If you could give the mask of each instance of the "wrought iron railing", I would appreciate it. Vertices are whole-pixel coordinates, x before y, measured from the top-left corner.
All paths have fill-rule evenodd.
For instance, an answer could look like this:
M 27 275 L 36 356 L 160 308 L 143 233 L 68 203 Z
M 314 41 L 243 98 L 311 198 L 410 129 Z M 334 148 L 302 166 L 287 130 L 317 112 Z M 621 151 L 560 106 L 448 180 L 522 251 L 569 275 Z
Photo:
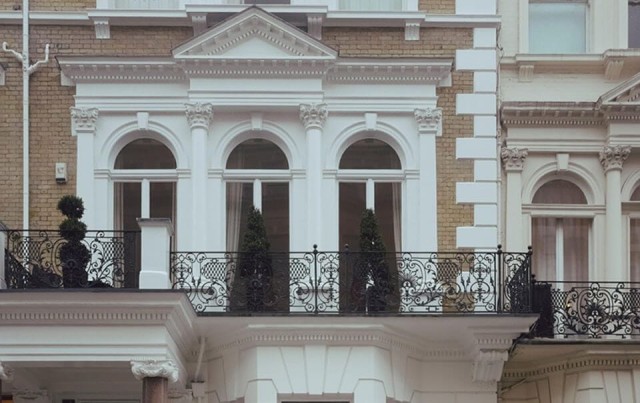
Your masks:
M 9 230 L 4 232 L 6 239 L 4 264 L 6 286 L 11 289 L 63 288 L 63 263 L 60 258 L 60 249 L 67 241 L 61 237 L 57 230 Z M 82 243 L 89 251 L 90 259 L 84 269 L 87 273 L 86 280 L 81 282 L 80 287 L 129 288 L 137 288 L 140 263 L 140 231 L 88 231 Z
M 535 282 L 533 288 L 535 310 L 540 314 L 540 318 L 533 328 L 531 333 L 532 337 L 583 338 L 599 338 L 612 337 L 627 338 L 640 336 L 640 283 L 618 282 Z
M 261 313 L 296 313 L 319 314 L 352 313 L 531 313 L 530 253 L 483 252 L 391 253 L 325 252 L 315 249 L 309 252 L 271 253 L 256 256 L 235 252 L 171 252 L 171 274 L 174 289 L 182 289 L 186 291 L 196 311 L 201 314 L 230 313 L 234 314 Z

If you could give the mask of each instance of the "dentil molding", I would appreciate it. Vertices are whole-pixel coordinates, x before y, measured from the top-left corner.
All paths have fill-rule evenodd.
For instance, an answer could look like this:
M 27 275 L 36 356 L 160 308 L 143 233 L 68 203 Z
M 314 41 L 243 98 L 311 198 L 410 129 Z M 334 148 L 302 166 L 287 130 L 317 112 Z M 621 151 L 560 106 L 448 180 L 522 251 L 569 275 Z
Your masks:
M 211 123 L 213 116 L 213 105 L 209 103 L 199 103 L 191 104 L 187 103 L 185 106 L 185 110 L 186 114 L 189 124 L 192 129 L 198 127 L 208 129 Z
M 131 369 L 134 376 L 138 381 L 148 377 L 156 377 L 167 378 L 172 383 L 177 382 L 179 378 L 179 369 L 171 360 L 147 360 L 145 361 L 130 361 Z
M 524 148 L 512 147 L 502 147 L 501 152 L 501 157 L 505 170 L 510 171 L 523 171 L 524 163 L 528 155 L 528 149 Z
M 614 146 L 605 146 L 598 156 L 605 172 L 614 169 L 621 170 L 624 162 L 628 157 L 631 151 L 631 146 L 616 145 Z
M 79 132 L 95 132 L 96 128 L 96 124 L 99 114 L 98 108 L 77 108 L 71 107 L 70 112 L 72 120 L 72 128 L 75 136 Z
M 437 135 L 441 135 L 442 119 L 442 108 L 427 108 L 425 109 L 415 109 L 414 114 L 415 119 L 418 125 L 418 131 L 421 133 L 435 132 Z
M 322 129 L 327 118 L 328 114 L 327 105 L 325 104 L 300 104 L 300 114 L 299 116 L 301 121 L 307 130 L 313 128 L 317 128 Z

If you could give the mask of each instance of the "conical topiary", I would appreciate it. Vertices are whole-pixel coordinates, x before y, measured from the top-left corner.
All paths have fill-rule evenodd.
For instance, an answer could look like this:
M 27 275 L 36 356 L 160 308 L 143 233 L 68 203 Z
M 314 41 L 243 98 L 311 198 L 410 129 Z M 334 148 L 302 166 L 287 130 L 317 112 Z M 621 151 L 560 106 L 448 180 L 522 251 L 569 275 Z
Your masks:
M 60 248 L 59 255 L 62 266 L 63 278 L 63 284 L 65 288 L 76 288 L 86 286 L 88 276 L 85 269 L 91 258 L 90 253 L 82 242 L 85 237 L 87 230 L 86 225 L 80 220 L 84 212 L 84 208 L 82 199 L 76 196 L 68 195 L 61 198 L 58 203 L 58 210 L 67 217 L 59 226 L 59 234 L 67 241 Z
M 233 310 L 245 310 L 253 312 L 262 311 L 270 304 L 267 299 L 270 294 L 271 282 L 273 271 L 269 243 L 263 217 L 260 211 L 253 206 L 248 214 L 247 227 L 240 245 L 236 269 L 236 276 L 233 287 L 231 304 Z

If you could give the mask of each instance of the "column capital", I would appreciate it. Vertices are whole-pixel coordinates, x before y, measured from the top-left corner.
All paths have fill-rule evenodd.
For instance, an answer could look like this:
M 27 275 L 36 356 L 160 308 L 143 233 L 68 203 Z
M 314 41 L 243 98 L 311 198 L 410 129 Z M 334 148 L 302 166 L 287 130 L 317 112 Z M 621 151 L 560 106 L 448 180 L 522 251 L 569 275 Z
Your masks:
M 424 109 L 415 109 L 414 114 L 415 119 L 418 125 L 418 133 L 435 133 L 436 135 L 440 134 L 441 130 L 442 118 L 442 108 L 426 108 Z
M 605 172 L 605 173 L 612 169 L 621 170 L 624 162 L 629 155 L 631 151 L 631 146 L 617 145 L 613 146 L 605 146 L 599 154 L 599 158 Z
M 503 146 L 500 154 L 502 162 L 506 171 L 509 172 L 514 172 L 523 171 L 524 163 L 528 155 L 528 149 L 524 148 L 510 147 L 505 147 Z
M 167 360 L 154 360 L 134 361 L 130 361 L 132 373 L 137 380 L 141 380 L 145 378 L 153 377 L 166 378 L 171 382 L 177 382 L 179 378 L 179 370 L 173 361 Z
M 91 133 L 95 133 L 96 129 L 96 124 L 99 114 L 98 108 L 79 108 L 71 107 L 70 112 L 72 120 L 72 125 L 73 135 L 76 136 L 80 132 Z
M 185 103 L 185 111 L 191 130 L 198 127 L 208 129 L 210 125 L 213 118 L 213 105 L 209 103 L 193 103 L 195 104 Z
M 14 377 L 14 372 L 13 368 L 12 368 L 6 364 L 0 362 L 0 381 L 12 382 Z
M 307 130 L 313 128 L 322 129 L 327 118 L 328 114 L 327 105 L 323 103 L 319 104 L 300 104 L 300 112 L 299 116 L 301 121 Z

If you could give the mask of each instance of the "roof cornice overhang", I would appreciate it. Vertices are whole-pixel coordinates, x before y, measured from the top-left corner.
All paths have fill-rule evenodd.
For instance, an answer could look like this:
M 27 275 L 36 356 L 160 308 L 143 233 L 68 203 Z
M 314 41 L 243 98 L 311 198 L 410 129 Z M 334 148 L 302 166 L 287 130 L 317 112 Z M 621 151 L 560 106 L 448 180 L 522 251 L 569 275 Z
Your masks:
M 626 121 L 633 122 L 640 121 L 640 104 L 617 103 L 613 102 L 600 104 L 595 102 L 504 102 L 501 107 L 501 122 L 504 127 L 563 127 L 586 126 L 606 126 L 610 121 L 622 122 Z
M 373 82 L 396 83 L 432 83 L 436 85 L 449 79 L 452 71 L 453 59 L 344 59 L 330 60 L 326 58 L 267 59 L 187 58 L 176 60 L 172 58 L 152 58 L 86 57 L 66 56 L 56 58 L 65 77 L 74 82 L 125 82 L 136 81 L 169 82 L 182 81 L 192 78 L 230 78 L 246 77 L 263 78 L 276 77 L 321 78 L 334 82 L 368 83 Z

